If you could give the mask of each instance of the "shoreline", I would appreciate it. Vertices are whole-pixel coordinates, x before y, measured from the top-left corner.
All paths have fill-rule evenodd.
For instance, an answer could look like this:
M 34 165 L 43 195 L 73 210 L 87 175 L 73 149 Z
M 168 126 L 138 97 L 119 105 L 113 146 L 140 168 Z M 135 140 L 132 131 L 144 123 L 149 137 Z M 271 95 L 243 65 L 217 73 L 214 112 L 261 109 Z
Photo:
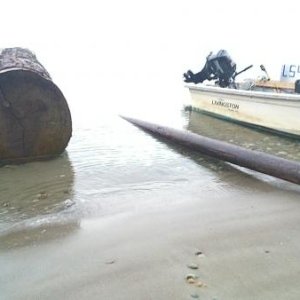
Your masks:
M 1 290 L 5 299 L 34 299 L 38 297 L 45 299 L 191 299 L 238 299 L 298 299 L 300 295 L 298 270 L 300 241 L 298 234 L 298 227 L 300 204 L 298 193 L 269 189 L 240 191 L 233 194 L 227 190 L 198 192 L 196 185 L 177 193 L 169 190 L 144 195 L 147 197 L 159 197 L 165 203 L 150 210 L 124 213 L 98 218 L 81 220 L 75 227 L 53 227 L 53 234 L 40 241 L 33 235 L 30 243 L 30 231 L 21 234 L 29 236 L 27 244 L 0 250 L 1 273 L 0 278 Z M 189 274 L 194 274 L 203 285 L 201 287 L 188 283 L 185 277 Z M 166 199 L 175 195 L 179 200 L 170 206 L 166 205 Z M 199 269 L 193 270 L 187 266 L 196 264 Z M 196 256 L 197 251 L 204 253 L 200 257 Z M 50 228 L 42 229 L 51 232 Z

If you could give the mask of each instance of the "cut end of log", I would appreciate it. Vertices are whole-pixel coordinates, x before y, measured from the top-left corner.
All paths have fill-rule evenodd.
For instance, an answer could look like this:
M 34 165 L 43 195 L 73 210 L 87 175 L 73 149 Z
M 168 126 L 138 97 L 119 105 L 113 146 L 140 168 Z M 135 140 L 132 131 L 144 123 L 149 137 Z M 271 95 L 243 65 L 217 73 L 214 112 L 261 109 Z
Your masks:
M 65 149 L 72 135 L 72 124 L 70 112 L 66 101 L 62 93 L 59 89 L 52 81 L 50 76 L 43 66 L 36 60 L 36 56 L 27 49 L 17 48 L 3 49 L 0 53 L 0 162 L 5 163 L 16 163 L 49 158 L 54 157 L 62 153 Z

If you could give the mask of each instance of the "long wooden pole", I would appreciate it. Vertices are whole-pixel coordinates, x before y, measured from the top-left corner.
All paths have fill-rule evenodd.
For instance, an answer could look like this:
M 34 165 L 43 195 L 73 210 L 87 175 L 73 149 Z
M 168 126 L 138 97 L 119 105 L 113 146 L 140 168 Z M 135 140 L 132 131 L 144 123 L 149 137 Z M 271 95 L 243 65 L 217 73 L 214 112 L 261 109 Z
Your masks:
M 165 138 L 176 143 L 198 151 L 206 155 L 229 162 L 233 164 L 237 165 L 285 180 L 296 184 L 300 184 L 300 162 L 289 160 L 257 151 L 245 149 L 245 148 L 217 140 L 209 138 L 193 133 L 187 131 L 174 129 L 169 127 L 159 125 L 132 118 L 121 116 L 124 119 L 136 126 L 155 135 Z

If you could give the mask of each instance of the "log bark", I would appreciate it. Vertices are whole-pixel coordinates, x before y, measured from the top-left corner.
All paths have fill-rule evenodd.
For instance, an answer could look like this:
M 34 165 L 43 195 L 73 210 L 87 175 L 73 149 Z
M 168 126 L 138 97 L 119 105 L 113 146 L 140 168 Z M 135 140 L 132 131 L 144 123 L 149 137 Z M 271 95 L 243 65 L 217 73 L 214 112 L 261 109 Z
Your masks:
M 24 162 L 48 158 L 56 156 L 62 153 L 65 149 L 69 141 L 72 134 L 72 123 L 69 108 L 63 94 L 53 82 L 48 72 L 39 62 L 31 51 L 21 48 L 7 48 L 0 51 L 0 163 L 13 163 Z
M 171 142 L 179 144 L 209 156 L 256 171 L 297 184 L 300 184 L 300 163 L 257 151 L 245 149 L 245 148 L 217 140 L 209 138 L 193 133 L 187 131 L 179 130 L 135 119 L 121 116 L 122 118 L 140 128 L 157 136 L 162 137 Z

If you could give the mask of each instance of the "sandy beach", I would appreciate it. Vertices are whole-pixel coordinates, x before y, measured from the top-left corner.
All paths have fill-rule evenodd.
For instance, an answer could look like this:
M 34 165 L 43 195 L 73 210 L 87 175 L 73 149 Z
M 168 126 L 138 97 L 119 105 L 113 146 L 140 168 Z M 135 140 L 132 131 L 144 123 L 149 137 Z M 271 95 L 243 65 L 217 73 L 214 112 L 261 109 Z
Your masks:
M 201 186 L 201 182 L 183 183 L 175 189 L 164 189 L 143 194 L 150 202 L 155 199 L 153 207 L 143 210 L 137 206 L 135 212 L 74 221 L 36 229 L 16 232 L 0 238 L 0 257 L 1 271 L 0 275 L 1 299 L 156 299 L 296 299 L 300 298 L 299 282 L 300 278 L 300 240 L 298 231 L 300 219 L 300 190 L 295 186 L 283 183 L 278 186 L 249 177 L 243 177 L 243 184 L 247 187 L 233 193 L 221 188 L 217 191 Z M 168 205 L 169 197 L 176 198 L 172 200 L 172 206 Z M 194 277 L 190 282 L 186 280 L 188 276 Z

